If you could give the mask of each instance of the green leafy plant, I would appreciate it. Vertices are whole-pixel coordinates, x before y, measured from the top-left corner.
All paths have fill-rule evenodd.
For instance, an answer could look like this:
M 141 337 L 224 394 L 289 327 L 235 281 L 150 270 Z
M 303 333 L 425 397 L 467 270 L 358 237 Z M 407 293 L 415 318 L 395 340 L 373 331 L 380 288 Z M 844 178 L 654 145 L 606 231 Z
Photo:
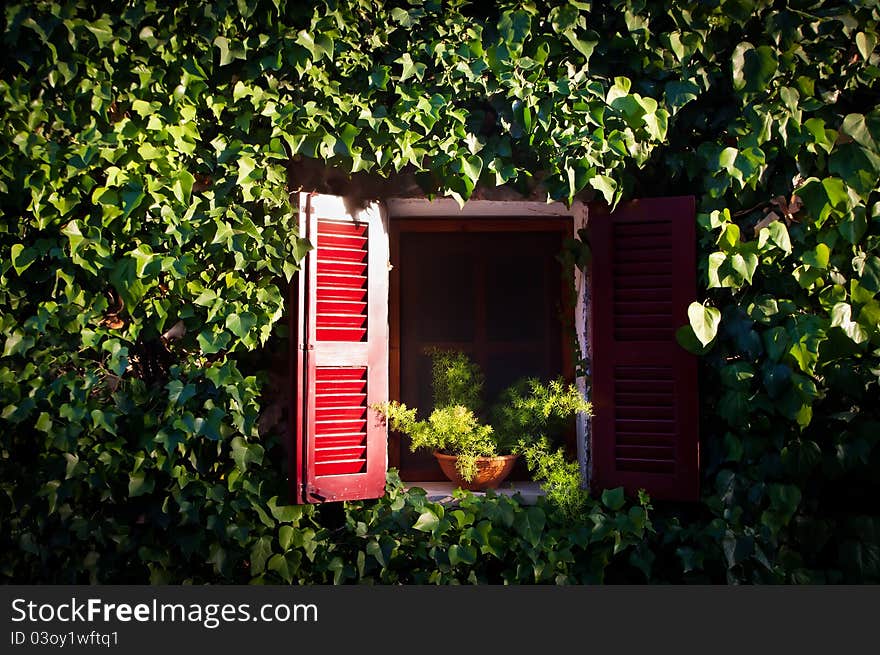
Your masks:
M 470 409 L 462 405 L 452 405 L 434 409 L 426 420 L 416 421 L 416 410 L 394 401 L 373 406 L 377 411 L 387 418 L 389 429 L 406 434 L 411 438 L 411 448 L 415 450 L 425 448 L 457 456 L 456 467 L 463 479 L 471 482 L 477 473 L 477 457 L 493 457 L 498 454 L 498 444 L 495 438 L 492 426 L 482 424 Z
M 578 462 L 568 459 L 561 448 L 554 448 L 547 437 L 542 437 L 529 443 L 522 443 L 519 447 L 521 454 L 525 457 L 526 463 L 535 480 L 540 482 L 548 501 L 552 504 L 564 515 L 573 520 L 582 514 L 587 506 L 590 492 L 584 488 L 583 477 Z
M 566 384 L 561 377 L 546 383 L 534 378 L 520 380 L 501 392 L 490 411 L 490 421 L 495 430 L 499 444 L 509 450 L 517 448 L 521 449 L 543 437 L 559 437 L 573 416 L 581 413 L 588 416 L 592 414 L 592 404 L 585 399 L 579 389 L 573 384 Z
M 461 405 L 475 412 L 481 409 L 483 402 L 484 375 L 479 366 L 464 353 L 459 351 L 438 349 L 431 349 L 426 352 L 431 357 L 432 367 L 432 386 L 434 407 L 439 408 L 455 405 Z
M 540 483 L 549 501 L 560 511 L 573 519 L 584 510 L 589 493 L 584 487 L 583 478 L 578 462 L 571 460 L 559 444 L 559 437 L 569 425 L 571 418 L 580 413 L 590 416 L 593 408 L 574 384 L 567 384 L 560 378 L 545 384 L 536 378 L 522 379 L 503 391 L 491 411 L 491 423 L 496 430 L 498 441 L 511 450 L 524 456 L 526 464 L 534 479 Z
M 516 383 L 501 393 L 498 400 L 489 411 L 492 423 L 483 424 L 474 409 L 482 406 L 483 374 L 478 365 L 462 352 L 435 349 L 429 352 L 432 359 L 432 378 L 435 407 L 427 419 L 417 420 L 417 410 L 395 401 L 375 405 L 374 409 L 385 417 L 391 429 L 410 436 L 412 450 L 424 448 L 457 456 L 456 467 L 464 480 L 471 481 L 477 473 L 477 458 L 522 453 L 531 445 L 560 430 L 564 422 L 579 412 L 590 413 L 591 407 L 574 385 L 566 385 L 561 378 L 545 384 L 536 379 L 526 379 Z M 538 464 L 539 450 L 531 450 L 532 456 L 528 461 Z
M 483 374 L 478 365 L 463 352 L 451 350 L 431 349 L 427 353 L 432 359 L 432 389 L 435 407 L 426 420 L 417 420 L 418 410 L 395 401 L 375 405 L 374 409 L 385 417 L 391 430 L 398 431 L 410 437 L 411 450 L 426 449 L 433 450 L 457 456 L 456 467 L 463 479 L 469 482 L 474 479 L 477 472 L 477 458 L 499 455 L 498 444 L 492 426 L 483 424 L 475 413 L 482 405 Z
M 483 495 L 457 489 L 451 502 L 431 501 L 421 488 L 406 489 L 394 470 L 389 472 L 386 496 L 374 502 L 347 503 L 345 524 L 335 531 L 332 546 L 325 534 L 315 534 L 314 556 L 310 561 L 299 544 L 291 544 L 288 551 L 293 579 L 341 583 L 372 582 L 386 584 L 489 584 L 586 584 L 645 581 L 648 569 L 644 561 L 654 532 L 646 501 L 626 502 L 619 488 L 599 499 L 588 499 L 575 519 L 541 497 L 534 506 L 523 504 L 517 497 L 489 492 Z M 267 570 L 260 579 L 269 582 L 279 579 L 274 570 Z M 301 519 L 299 525 L 312 525 Z

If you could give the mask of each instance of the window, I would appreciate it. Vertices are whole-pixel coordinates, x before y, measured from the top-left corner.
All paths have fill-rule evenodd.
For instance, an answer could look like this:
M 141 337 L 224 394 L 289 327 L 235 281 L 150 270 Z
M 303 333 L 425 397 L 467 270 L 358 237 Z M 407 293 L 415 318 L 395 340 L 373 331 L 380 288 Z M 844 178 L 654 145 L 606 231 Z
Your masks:
M 573 308 L 563 306 L 563 269 L 557 258 L 563 247 L 563 239 L 572 233 L 572 219 L 511 217 L 505 220 L 455 217 L 433 220 L 391 217 L 391 228 L 393 272 L 390 301 L 395 310 L 391 312 L 392 349 L 399 352 L 399 359 L 390 364 L 391 396 L 424 411 L 432 406 L 430 357 L 425 352 L 431 348 L 452 349 L 468 353 L 486 375 L 485 396 L 490 404 L 501 390 L 522 377 L 554 378 L 561 375 L 573 380 L 571 335 L 561 329 L 564 311 L 573 317 Z M 389 444 L 390 464 L 399 467 L 402 479 L 424 481 L 445 479 L 430 453 L 410 451 L 406 439 L 392 433 Z M 511 478 L 528 477 L 523 465 Z M 575 437 L 571 435 L 570 451 L 575 453 Z
M 389 370 L 392 397 L 426 408 L 425 362 L 419 354 L 425 346 L 446 346 L 468 351 L 487 371 L 488 392 L 497 391 L 521 374 L 552 375 L 573 370 L 558 323 L 560 285 L 555 287 L 551 253 L 586 215 L 585 208 L 520 202 L 475 202 L 460 210 L 452 201 L 392 200 L 349 214 L 341 198 L 300 193 L 300 230 L 317 246 L 306 257 L 296 285 L 298 347 L 293 365 L 295 433 L 292 437 L 291 467 L 297 500 L 305 503 L 381 496 L 389 448 L 386 431 L 368 405 L 389 398 Z M 589 231 L 594 257 L 587 286 L 578 272 L 579 301 L 574 320 L 579 334 L 591 336 L 580 345 L 592 355 L 595 416 L 591 426 L 581 425 L 576 449 L 586 472 L 596 489 L 622 485 L 631 492 L 644 487 L 656 498 L 695 499 L 698 495 L 698 454 L 696 360 L 675 343 L 674 330 L 686 321 L 686 307 L 695 295 L 695 227 L 693 198 L 636 200 L 610 214 L 590 207 Z M 424 476 L 424 464 L 407 456 L 409 450 L 391 442 L 391 462 L 416 477 Z

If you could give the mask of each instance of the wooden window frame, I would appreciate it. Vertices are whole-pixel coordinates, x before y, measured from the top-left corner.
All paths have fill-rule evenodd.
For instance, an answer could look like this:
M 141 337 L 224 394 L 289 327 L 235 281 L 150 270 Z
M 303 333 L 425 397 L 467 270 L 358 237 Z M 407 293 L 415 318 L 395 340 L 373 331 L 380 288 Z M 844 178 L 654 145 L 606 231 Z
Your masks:
M 397 264 L 400 251 L 400 237 L 402 233 L 423 232 L 558 232 L 575 237 L 587 225 L 588 209 L 584 203 L 577 202 L 568 207 L 563 204 L 528 201 L 491 201 L 471 200 L 462 207 L 452 199 L 393 199 L 387 199 L 385 204 L 389 222 L 390 255 L 389 302 L 389 398 L 399 399 L 401 375 L 400 274 Z M 588 348 L 587 279 L 585 271 L 574 269 L 576 301 L 573 317 L 581 358 L 586 357 Z M 589 472 L 588 418 L 579 416 L 576 425 L 577 455 L 583 479 L 588 482 Z M 574 377 L 574 358 L 567 335 L 563 331 L 563 370 L 568 377 Z M 400 467 L 400 437 L 390 436 L 388 447 L 388 466 Z M 586 393 L 586 380 L 576 377 L 576 382 L 582 393 Z

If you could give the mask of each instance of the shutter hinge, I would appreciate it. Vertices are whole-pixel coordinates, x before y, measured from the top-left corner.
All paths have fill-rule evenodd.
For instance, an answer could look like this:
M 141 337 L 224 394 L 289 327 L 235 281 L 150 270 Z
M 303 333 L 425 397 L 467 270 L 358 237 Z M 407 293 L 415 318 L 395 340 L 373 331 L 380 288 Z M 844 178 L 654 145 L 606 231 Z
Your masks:
M 321 502 L 325 501 L 326 497 L 319 493 L 314 485 L 310 484 L 307 484 L 306 487 L 307 494 L 310 498 L 314 498 Z

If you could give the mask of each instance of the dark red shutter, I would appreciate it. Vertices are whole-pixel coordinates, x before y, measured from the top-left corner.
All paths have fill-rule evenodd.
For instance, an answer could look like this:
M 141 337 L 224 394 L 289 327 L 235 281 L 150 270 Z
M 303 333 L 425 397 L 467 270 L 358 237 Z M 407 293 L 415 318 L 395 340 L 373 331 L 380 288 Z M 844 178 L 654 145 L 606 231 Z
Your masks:
M 597 490 L 621 486 L 631 493 L 643 488 L 656 499 L 695 500 L 699 498 L 698 386 L 696 358 L 676 344 L 675 329 L 687 323 L 687 307 L 696 297 L 695 207 L 693 197 L 638 199 L 621 206 L 611 214 L 599 207 L 590 207 L 589 227 L 593 256 L 591 271 L 593 393 L 594 415 L 592 422 L 592 483 Z
M 387 465 L 387 430 L 371 405 L 388 399 L 388 237 L 378 205 L 372 205 L 352 215 L 340 197 L 303 193 L 299 195 L 300 232 L 316 247 L 306 255 L 299 275 L 297 313 L 298 348 L 296 358 L 296 433 L 291 466 L 296 470 L 296 495 L 298 502 L 319 502 L 375 498 L 383 495 Z

